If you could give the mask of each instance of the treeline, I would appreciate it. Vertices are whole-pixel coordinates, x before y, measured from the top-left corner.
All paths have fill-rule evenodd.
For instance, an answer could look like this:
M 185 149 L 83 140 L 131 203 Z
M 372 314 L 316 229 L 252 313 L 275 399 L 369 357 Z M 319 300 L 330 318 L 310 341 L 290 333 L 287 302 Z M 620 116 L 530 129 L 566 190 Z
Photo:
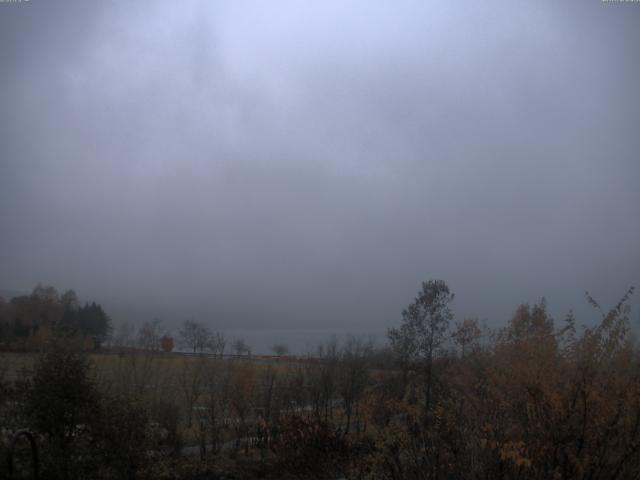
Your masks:
M 128 349 L 140 349 L 155 352 L 162 351 L 171 353 L 176 345 L 188 352 L 195 353 L 207 353 L 222 356 L 227 345 L 227 340 L 223 333 L 213 331 L 207 326 L 200 322 L 190 319 L 183 322 L 179 330 L 177 340 L 171 331 L 165 327 L 161 319 L 155 318 L 144 322 L 137 328 L 129 322 L 122 322 L 110 339 L 110 346 Z
M 601 319 L 588 327 L 580 327 L 571 313 L 560 323 L 551 318 L 544 302 L 519 306 L 503 328 L 489 329 L 473 319 L 455 321 L 450 306 L 454 296 L 444 281 L 425 281 L 413 302 L 402 313 L 401 321 L 388 331 L 389 345 L 377 350 L 369 341 L 353 338 L 323 344 L 307 362 L 226 360 L 204 356 L 184 357 L 156 354 L 142 349 L 115 356 L 101 356 L 91 364 L 84 353 L 69 348 L 69 342 L 54 342 L 37 363 L 34 374 L 19 383 L 0 382 L 0 418 L 10 431 L 26 426 L 37 433 L 46 478 L 229 478 L 470 479 L 633 479 L 640 469 L 640 354 L 629 328 L 629 290 L 611 310 L 605 310 L 588 294 L 587 299 Z
M 37 285 L 30 295 L 16 296 L 7 301 L 0 296 L 0 348 L 19 350 L 41 350 L 51 338 L 53 330 L 64 332 L 68 336 L 75 336 L 83 339 L 86 350 L 98 348 L 107 338 L 111 330 L 111 320 L 100 305 L 94 302 L 81 304 L 73 289 L 60 294 L 54 287 Z

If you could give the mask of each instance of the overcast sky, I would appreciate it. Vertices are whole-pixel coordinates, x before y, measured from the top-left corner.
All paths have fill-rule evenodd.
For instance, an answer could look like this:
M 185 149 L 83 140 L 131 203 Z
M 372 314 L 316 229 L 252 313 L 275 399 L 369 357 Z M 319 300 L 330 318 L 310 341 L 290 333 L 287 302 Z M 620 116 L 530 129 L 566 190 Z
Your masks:
M 456 294 L 456 317 L 473 316 L 502 325 L 520 302 L 534 302 L 546 295 L 552 313 L 560 319 L 571 307 L 583 313 L 585 289 L 609 307 L 632 285 L 640 284 L 640 4 L 594 1 L 330 1 L 306 2 L 112 1 L 28 1 L 0 4 L 0 289 L 29 290 L 38 282 L 76 290 L 83 299 L 100 301 L 115 319 L 160 317 L 171 323 L 193 316 L 218 328 L 279 328 L 380 331 L 399 322 L 401 310 L 412 300 L 423 280 L 443 278 Z

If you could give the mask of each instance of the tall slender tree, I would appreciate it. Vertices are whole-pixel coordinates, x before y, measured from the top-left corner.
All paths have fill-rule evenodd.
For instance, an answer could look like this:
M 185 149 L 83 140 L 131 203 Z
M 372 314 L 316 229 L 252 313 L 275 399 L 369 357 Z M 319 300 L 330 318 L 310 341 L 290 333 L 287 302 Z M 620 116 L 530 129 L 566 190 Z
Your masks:
M 392 348 L 398 357 L 420 369 L 422 374 L 425 401 L 424 406 L 426 416 L 432 407 L 433 375 L 433 366 L 434 358 L 445 340 L 445 335 L 453 316 L 449 306 L 455 296 L 443 280 L 431 280 L 422 284 L 422 288 L 414 300 L 402 313 L 402 323 L 400 327 L 389 329 L 388 335 Z

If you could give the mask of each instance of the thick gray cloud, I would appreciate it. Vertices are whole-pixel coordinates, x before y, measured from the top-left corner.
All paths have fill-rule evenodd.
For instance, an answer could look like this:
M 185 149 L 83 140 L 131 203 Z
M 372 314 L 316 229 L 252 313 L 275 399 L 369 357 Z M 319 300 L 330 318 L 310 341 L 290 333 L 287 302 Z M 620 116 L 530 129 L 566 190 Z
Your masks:
M 572 307 L 583 312 L 583 290 L 591 290 L 606 306 L 616 301 L 629 284 L 640 284 L 640 181 L 639 4 L 592 1 L 546 2 L 224 2 L 95 2 L 34 0 L 0 5 L 0 226 L 0 287 L 26 290 L 38 282 L 76 288 L 84 298 L 100 299 L 116 317 L 157 315 L 175 321 L 191 315 L 222 328 L 327 328 L 379 331 L 395 322 L 424 279 L 445 278 L 457 294 L 456 313 L 503 322 L 521 301 L 533 302 L 545 295 L 557 317 Z

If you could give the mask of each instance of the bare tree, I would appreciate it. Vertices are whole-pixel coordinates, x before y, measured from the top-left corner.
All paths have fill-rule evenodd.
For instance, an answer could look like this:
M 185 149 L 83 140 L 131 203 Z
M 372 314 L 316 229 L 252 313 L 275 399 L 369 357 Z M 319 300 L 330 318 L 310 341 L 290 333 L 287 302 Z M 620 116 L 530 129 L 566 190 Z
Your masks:
M 160 339 L 162 335 L 162 321 L 155 317 L 153 320 L 145 322 L 138 332 L 137 341 L 138 346 L 144 349 L 155 351 L 160 350 Z
M 369 380 L 367 366 L 367 362 L 373 350 L 373 343 L 371 340 L 365 341 L 352 337 L 348 337 L 341 353 L 341 366 L 338 383 L 339 385 L 339 391 L 343 400 L 345 414 L 346 418 L 345 435 L 349 433 L 353 417 L 359 418 L 359 406 L 360 400 Z M 358 431 L 360 424 L 358 420 Z
M 278 365 L 271 364 L 260 371 L 258 389 L 256 397 L 256 405 L 259 417 L 256 423 L 256 429 L 255 434 L 260 448 L 261 458 L 264 460 L 271 441 L 270 434 L 273 423 L 280 415 L 282 404 L 282 390 L 279 377 L 280 373 Z
M 182 362 L 181 369 L 178 374 L 177 382 L 185 402 L 187 426 L 191 428 L 193 410 L 196 405 L 202 393 L 203 388 L 206 357 L 183 357 Z
M 133 345 L 134 341 L 134 334 L 135 330 L 132 324 L 125 320 L 118 327 L 113 337 L 113 342 L 116 346 L 125 347 L 129 347 Z
M 249 355 L 251 354 L 251 350 L 249 346 L 247 344 L 244 339 L 240 338 L 239 338 L 232 343 L 232 347 L 236 355 L 240 356 L 246 353 Z
M 201 353 L 211 345 L 212 334 L 208 328 L 201 323 L 194 320 L 185 320 L 179 332 L 180 342 L 183 347 L 190 350 L 194 353 Z
M 235 365 L 232 373 L 229 391 L 229 403 L 231 411 L 235 417 L 234 420 L 236 437 L 235 448 L 236 453 L 240 447 L 241 443 L 244 443 L 245 455 L 248 455 L 248 444 L 249 422 L 254 407 L 255 370 L 254 365 L 247 362 L 243 362 Z
M 333 414 L 333 402 L 336 395 L 337 387 L 337 374 L 339 357 L 337 337 L 333 336 L 326 345 L 320 345 L 317 350 L 316 357 L 316 362 L 308 364 L 306 370 L 306 390 L 315 415 L 319 418 L 323 417 L 326 422 Z
M 208 348 L 212 353 L 221 357 L 224 355 L 225 347 L 226 349 L 227 340 L 224 334 L 220 332 L 216 332 L 210 336 Z
M 273 352 L 278 356 L 283 356 L 288 354 L 289 353 L 289 349 L 287 345 L 286 344 L 278 343 L 280 344 L 275 344 L 272 348 Z
M 273 365 L 269 365 L 261 371 L 260 380 L 260 388 L 259 405 L 262 410 L 262 415 L 265 421 L 269 424 L 275 412 L 277 417 L 277 409 L 275 405 L 277 380 L 279 372 L 278 367 Z
M 471 349 L 477 348 L 482 332 L 477 319 L 466 318 L 461 322 L 456 322 L 455 329 L 452 335 L 454 342 L 460 347 L 461 353 L 461 357 L 464 358 L 466 353 Z
M 206 419 L 208 427 L 210 441 L 214 452 L 218 451 L 222 442 L 222 431 L 225 421 L 229 415 L 229 409 L 230 383 L 231 379 L 230 370 L 225 368 L 223 362 L 210 362 L 205 371 L 204 378 L 204 385 L 202 399 L 202 403 L 205 409 Z

